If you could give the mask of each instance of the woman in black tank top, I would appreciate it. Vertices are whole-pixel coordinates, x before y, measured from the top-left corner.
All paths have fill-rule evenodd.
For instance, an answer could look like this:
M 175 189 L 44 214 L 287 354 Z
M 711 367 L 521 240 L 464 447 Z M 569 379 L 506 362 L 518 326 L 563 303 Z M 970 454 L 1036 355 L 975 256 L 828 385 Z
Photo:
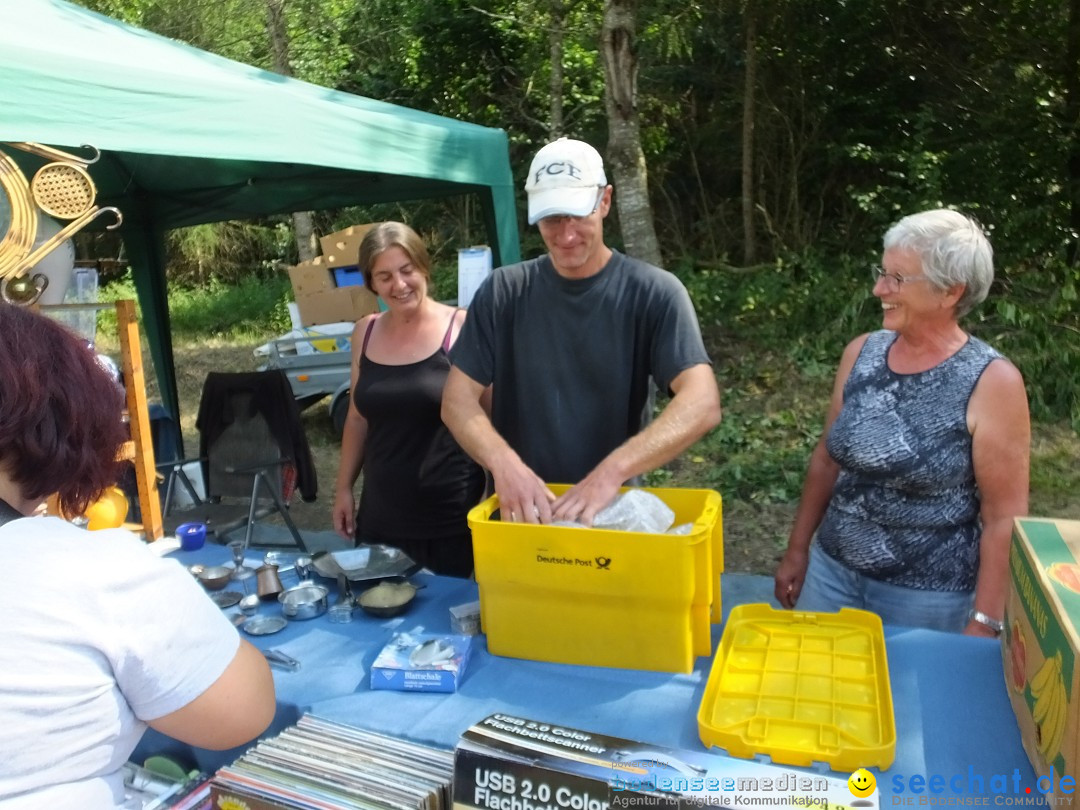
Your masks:
M 458 446 L 440 417 L 442 390 L 450 368 L 448 352 L 464 320 L 464 312 L 434 301 L 427 295 L 430 278 L 430 259 L 419 235 L 401 223 L 386 222 L 369 231 L 360 247 L 360 264 L 367 286 L 387 304 L 387 311 L 358 321 L 352 336 L 352 397 L 343 435 L 341 460 L 335 488 L 333 526 L 344 538 L 399 547 L 418 563 L 440 574 L 468 577 L 473 568 L 472 543 L 466 520 L 467 511 L 483 496 L 485 474 Z M 364 476 L 359 509 L 354 508 L 353 487 L 362 469 Z

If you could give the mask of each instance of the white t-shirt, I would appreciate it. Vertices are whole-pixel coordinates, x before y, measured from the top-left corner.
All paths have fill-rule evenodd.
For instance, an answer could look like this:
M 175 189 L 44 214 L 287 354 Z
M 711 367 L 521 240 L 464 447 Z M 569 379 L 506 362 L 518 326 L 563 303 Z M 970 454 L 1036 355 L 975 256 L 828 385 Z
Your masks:
M 58 518 L 19 519 L 0 527 L 0 560 L 4 565 L 0 588 L 0 808 L 101 809 L 123 804 L 122 767 L 147 727 L 145 723 L 184 707 L 215 682 L 235 657 L 240 641 L 236 630 L 179 561 L 158 558 L 135 536 L 123 530 L 84 531 Z

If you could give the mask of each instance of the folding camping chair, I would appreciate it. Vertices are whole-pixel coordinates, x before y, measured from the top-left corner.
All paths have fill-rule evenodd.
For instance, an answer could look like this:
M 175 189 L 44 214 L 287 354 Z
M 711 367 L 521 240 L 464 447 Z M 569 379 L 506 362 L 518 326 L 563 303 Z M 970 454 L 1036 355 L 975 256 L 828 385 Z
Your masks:
M 223 542 L 226 534 L 245 527 L 245 548 L 252 545 L 255 522 L 276 513 L 280 515 L 291 533 L 295 545 L 307 552 L 307 546 L 289 513 L 288 503 L 298 488 L 305 500 L 314 501 L 317 487 L 314 468 L 296 403 L 284 373 L 279 370 L 247 373 L 210 372 L 204 385 L 196 426 L 200 433 L 200 452 L 206 496 L 201 497 L 183 467 L 193 459 L 178 459 L 162 466 L 167 477 L 163 508 L 167 528 L 173 531 L 180 522 L 205 522 L 208 534 Z M 194 505 L 182 511 L 173 511 L 178 487 L 182 487 Z

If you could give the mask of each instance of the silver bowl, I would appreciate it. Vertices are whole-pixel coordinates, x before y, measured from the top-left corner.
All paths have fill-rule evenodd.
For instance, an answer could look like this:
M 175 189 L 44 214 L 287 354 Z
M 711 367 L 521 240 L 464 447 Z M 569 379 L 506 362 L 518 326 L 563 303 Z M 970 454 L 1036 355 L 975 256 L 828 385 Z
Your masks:
M 308 619 L 316 617 L 326 612 L 328 601 L 328 589 L 324 586 L 304 583 L 286 590 L 279 594 L 278 599 L 281 604 L 283 615 L 290 619 Z
M 224 588 L 229 582 L 232 576 L 233 570 L 230 566 L 219 565 L 215 566 L 204 567 L 195 573 L 196 578 L 209 590 L 219 590 Z

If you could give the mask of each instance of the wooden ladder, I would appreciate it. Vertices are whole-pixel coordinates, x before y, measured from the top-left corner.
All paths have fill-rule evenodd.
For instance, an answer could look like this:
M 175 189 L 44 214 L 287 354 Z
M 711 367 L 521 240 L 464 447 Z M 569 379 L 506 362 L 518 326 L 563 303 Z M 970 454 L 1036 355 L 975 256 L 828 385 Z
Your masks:
M 132 459 L 135 469 L 138 498 L 142 520 L 141 526 L 128 526 L 134 531 L 140 530 L 146 541 L 151 542 L 162 537 L 164 532 L 160 498 L 158 494 L 158 482 L 146 394 L 145 378 L 135 305 L 131 299 L 115 301 L 119 340 L 121 348 L 123 377 L 125 385 L 131 438 L 123 447 L 124 457 Z

